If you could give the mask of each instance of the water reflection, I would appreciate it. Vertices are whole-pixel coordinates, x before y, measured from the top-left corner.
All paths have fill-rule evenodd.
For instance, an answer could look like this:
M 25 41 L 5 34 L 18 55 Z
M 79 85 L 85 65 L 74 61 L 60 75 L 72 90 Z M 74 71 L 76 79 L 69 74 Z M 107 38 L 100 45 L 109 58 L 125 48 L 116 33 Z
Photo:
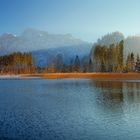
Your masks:
M 136 102 L 134 103 L 140 102 L 140 83 L 138 82 L 127 82 L 123 84 L 123 89 L 125 96 L 125 102 L 132 103 Z
M 128 99 L 128 103 L 130 101 L 140 101 L 140 82 L 135 82 L 123 81 L 125 82 L 119 81 L 92 81 L 93 86 L 99 89 L 101 89 L 102 93 L 102 94 L 99 95 L 103 96 L 103 99 L 108 100 L 114 100 L 116 102 L 123 102 L 125 97 L 126 98 Z
M 92 81 L 92 86 L 97 89 L 98 89 L 98 92 L 96 94 L 96 99 L 97 97 L 96 103 L 102 107 L 102 109 L 106 109 L 105 108 L 116 113 L 119 112 L 123 113 L 124 109 L 124 108 L 128 108 L 127 109 L 133 105 L 133 107 L 138 108 L 140 107 L 140 82 L 138 81 L 132 81 L 134 82 L 128 81 Z
M 113 101 L 117 103 L 122 102 L 123 100 L 123 84 L 122 82 L 118 82 L 104 81 L 94 81 L 94 85 L 95 87 L 100 89 L 102 90 L 102 94 L 99 95 L 103 96 L 103 100 L 108 101 Z
M 82 140 L 88 139 L 87 140 L 99 139 L 104 140 L 108 139 L 133 140 L 140 139 L 140 133 L 139 135 L 140 125 L 140 81 L 98 81 L 86 79 L 62 79 L 60 80 L 22 80 L 18 81 L 16 80 L 10 81 L 12 80 L 0 81 L 0 138 L 19 139 L 35 139 L 39 140 L 42 139 L 73 140 L 77 139 Z

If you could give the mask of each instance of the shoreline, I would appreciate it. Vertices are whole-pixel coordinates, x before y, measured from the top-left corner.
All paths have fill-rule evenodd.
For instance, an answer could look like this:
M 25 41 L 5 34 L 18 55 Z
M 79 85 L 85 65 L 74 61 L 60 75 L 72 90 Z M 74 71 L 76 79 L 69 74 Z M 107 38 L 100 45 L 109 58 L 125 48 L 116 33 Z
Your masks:
M 91 73 L 43 73 L 27 74 L 1 74 L 0 76 L 0 80 L 10 79 L 14 79 L 18 80 L 23 79 L 67 79 L 71 78 L 82 79 L 86 79 L 103 80 L 140 80 L 140 73 L 104 73 L 95 72 Z
M 50 73 L 34 74 L 20 74 L 17 76 L 26 77 L 39 77 L 45 79 L 58 79 L 73 78 L 78 78 L 93 79 L 109 80 L 140 80 L 140 73 L 98 73 L 92 72 L 94 73 Z

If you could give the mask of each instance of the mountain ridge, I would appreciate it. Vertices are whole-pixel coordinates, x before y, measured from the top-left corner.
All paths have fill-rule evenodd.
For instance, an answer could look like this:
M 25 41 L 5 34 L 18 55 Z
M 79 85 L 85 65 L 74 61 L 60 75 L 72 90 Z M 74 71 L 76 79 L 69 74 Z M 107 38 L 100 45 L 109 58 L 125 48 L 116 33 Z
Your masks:
M 36 50 L 52 48 L 61 47 L 66 46 L 64 47 L 71 46 L 84 45 L 82 44 L 88 45 L 89 43 L 73 37 L 71 34 L 51 34 L 45 31 L 35 30 L 37 29 L 29 29 L 31 28 L 24 30 L 22 34 L 17 36 L 12 34 L 7 33 L 2 35 L 0 35 L 0 50 L 4 49 L 3 50 L 3 54 L 5 48 L 5 54 L 14 51 L 22 51 L 20 52 L 27 51 L 32 51 Z M 12 49 L 13 47 L 13 51 Z

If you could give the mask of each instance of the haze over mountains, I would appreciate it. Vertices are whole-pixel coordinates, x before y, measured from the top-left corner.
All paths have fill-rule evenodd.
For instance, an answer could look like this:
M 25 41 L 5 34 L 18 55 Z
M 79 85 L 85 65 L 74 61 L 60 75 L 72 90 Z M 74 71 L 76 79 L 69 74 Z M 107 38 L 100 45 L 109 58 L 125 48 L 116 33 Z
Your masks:
M 65 62 L 67 64 L 74 59 L 76 55 L 80 55 L 79 56 L 81 60 L 85 57 L 88 57 L 93 52 L 94 48 L 97 44 L 104 45 L 109 45 L 115 43 L 115 44 L 121 41 L 122 40 L 124 40 L 125 49 L 125 53 L 126 55 L 130 52 L 139 53 L 140 51 L 140 36 L 130 36 L 126 38 L 125 38 L 123 34 L 119 32 L 115 32 L 108 34 L 105 35 L 92 45 L 91 43 L 83 41 L 79 39 L 74 38 L 71 34 L 63 34 L 65 35 L 59 34 L 51 34 L 45 31 L 42 31 L 29 28 L 31 29 L 26 29 L 21 35 L 17 36 L 10 34 L 6 33 L 0 36 L 0 55 L 3 55 L 11 53 L 20 51 L 21 52 L 32 52 L 34 57 L 39 65 L 42 66 L 49 65 L 51 64 L 53 60 L 52 59 L 58 54 L 62 54 Z
M 58 54 L 62 54 L 66 63 L 69 63 L 71 59 L 78 55 L 81 57 L 85 56 L 85 55 L 89 54 L 92 44 L 73 37 L 71 34 L 63 34 L 65 35 L 59 34 L 51 34 L 47 32 L 29 28 L 30 29 L 26 29 L 21 35 L 17 36 L 10 34 L 7 33 L 0 36 L 0 55 L 5 55 L 11 53 L 20 51 L 21 52 L 32 52 L 38 64 L 43 66 L 51 63 L 53 58 Z
M 17 36 L 14 36 L 16 35 L 6 33 L 0 36 L 0 49 L 3 53 L 7 53 L 11 51 L 33 51 L 42 49 L 55 48 L 59 47 L 63 47 L 83 45 L 83 44 L 87 45 L 88 43 L 83 41 L 79 39 L 74 38 L 71 34 L 63 34 L 65 35 L 57 34 L 50 34 L 47 32 L 34 29 L 28 28 L 30 29 L 26 29 L 21 35 Z

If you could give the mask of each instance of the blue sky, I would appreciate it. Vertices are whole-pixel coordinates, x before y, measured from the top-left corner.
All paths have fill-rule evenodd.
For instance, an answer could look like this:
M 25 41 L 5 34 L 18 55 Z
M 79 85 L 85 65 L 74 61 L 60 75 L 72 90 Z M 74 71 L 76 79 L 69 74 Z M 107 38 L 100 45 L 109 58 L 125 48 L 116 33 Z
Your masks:
M 129 35 L 140 34 L 140 0 L 0 0 L 0 34 L 8 32 L 16 34 L 20 34 L 24 29 L 29 28 L 33 28 L 47 31 L 51 33 L 60 33 L 64 34 L 66 33 L 70 33 L 74 36 L 82 39 L 86 41 L 94 42 L 98 38 L 107 33 L 115 31 L 121 31 L 125 36 Z

